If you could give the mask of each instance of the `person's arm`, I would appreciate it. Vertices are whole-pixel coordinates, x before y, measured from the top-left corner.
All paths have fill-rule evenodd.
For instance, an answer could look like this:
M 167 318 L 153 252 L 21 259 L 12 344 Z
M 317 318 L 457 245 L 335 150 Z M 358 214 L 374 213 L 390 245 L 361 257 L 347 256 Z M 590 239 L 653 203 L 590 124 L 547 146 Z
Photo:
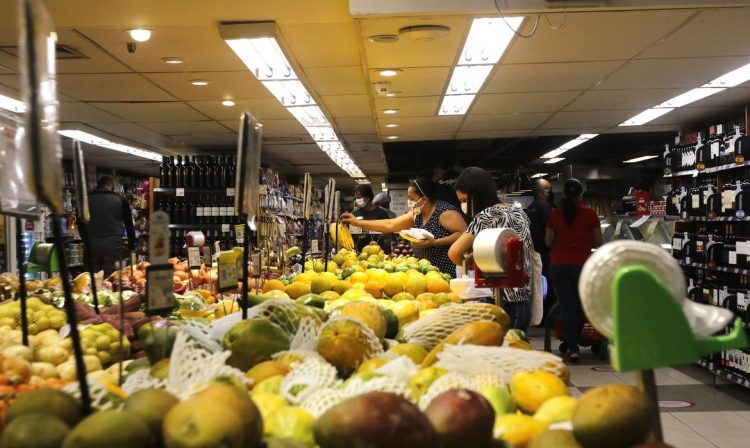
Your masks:
M 135 235 L 133 223 L 132 212 L 128 200 L 122 195 L 122 219 L 126 230 L 128 241 L 128 250 L 135 250 Z
M 555 234 L 553 229 L 549 227 L 546 228 L 545 239 L 545 244 L 547 248 L 551 249 L 554 243 L 555 239 Z
M 458 238 L 451 246 L 448 252 L 448 256 L 453 263 L 457 265 L 462 265 L 465 254 L 471 251 L 475 237 L 475 235 L 471 233 L 463 233 Z
M 450 210 L 442 212 L 439 218 L 439 223 L 443 228 L 452 233 L 445 237 L 437 239 L 429 238 L 414 244 L 418 247 L 423 248 L 429 247 L 450 246 L 465 232 L 467 225 L 462 216 L 457 211 Z
M 409 212 L 407 213 L 392 219 L 369 220 L 357 219 L 352 213 L 345 213 L 341 215 L 341 222 L 348 224 L 368 230 L 384 233 L 391 233 L 411 228 L 414 222 L 413 215 Z

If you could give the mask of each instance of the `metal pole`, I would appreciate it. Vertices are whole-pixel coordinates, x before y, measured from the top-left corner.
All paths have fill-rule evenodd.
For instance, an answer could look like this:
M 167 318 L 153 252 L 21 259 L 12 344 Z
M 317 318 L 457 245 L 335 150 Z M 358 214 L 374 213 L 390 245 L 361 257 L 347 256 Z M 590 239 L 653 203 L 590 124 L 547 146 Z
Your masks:
M 663 436 L 659 412 L 658 395 L 655 379 L 655 375 L 653 369 L 648 369 L 644 370 L 636 371 L 638 385 L 639 389 L 644 392 L 657 411 L 655 419 L 652 425 L 651 435 L 653 440 L 658 443 L 663 443 Z
M 16 235 L 17 267 L 19 282 L 19 295 L 21 315 L 22 339 L 23 345 L 28 346 L 29 344 L 28 325 L 27 306 L 27 293 L 25 279 L 25 265 L 24 261 L 25 257 L 25 248 L 23 242 L 21 224 L 21 218 L 17 217 L 15 219 Z
M 249 284 L 248 283 L 249 279 L 248 274 L 248 265 L 250 245 L 249 242 L 250 236 L 249 231 L 249 227 L 247 223 L 247 217 L 243 217 L 244 223 L 243 253 L 242 274 L 242 298 L 241 302 L 242 320 L 247 320 Z
M 99 304 L 95 276 L 93 257 L 92 253 L 86 225 L 80 217 L 76 220 L 79 222 L 79 229 L 84 245 L 84 254 L 86 261 L 86 268 L 90 276 L 91 286 L 91 290 L 93 297 L 94 310 L 98 316 L 100 313 Z

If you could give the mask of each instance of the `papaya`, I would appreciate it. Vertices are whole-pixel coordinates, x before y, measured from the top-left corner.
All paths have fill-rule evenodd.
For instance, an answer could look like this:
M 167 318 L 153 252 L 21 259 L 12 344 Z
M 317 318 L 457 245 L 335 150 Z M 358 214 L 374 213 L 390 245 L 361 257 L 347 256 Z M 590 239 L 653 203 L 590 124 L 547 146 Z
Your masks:
M 387 323 L 382 311 L 378 305 L 370 302 L 353 302 L 344 306 L 341 311 L 341 315 L 358 319 L 372 330 L 381 342 L 382 342 L 385 336 L 387 328 Z
M 263 361 L 270 360 L 272 355 L 278 352 L 288 350 L 290 345 L 289 337 L 286 332 L 269 320 L 263 319 L 249 319 L 238 323 L 227 332 L 223 340 L 223 347 L 233 353 L 227 360 L 227 364 L 245 371 Z
M 340 375 L 346 378 L 353 373 L 360 364 L 368 359 L 371 353 L 371 342 L 367 334 L 365 325 L 358 321 L 351 319 L 342 319 L 334 322 L 330 322 L 322 329 L 319 337 L 317 349 L 320 355 L 330 363 L 336 367 Z
M 424 368 L 431 366 L 437 359 L 438 354 L 442 352 L 446 344 L 460 345 L 467 344 L 487 346 L 498 346 L 502 345 L 505 332 L 501 324 L 491 321 L 477 321 L 463 325 L 453 332 L 434 348 L 425 358 L 422 363 L 421 367 Z

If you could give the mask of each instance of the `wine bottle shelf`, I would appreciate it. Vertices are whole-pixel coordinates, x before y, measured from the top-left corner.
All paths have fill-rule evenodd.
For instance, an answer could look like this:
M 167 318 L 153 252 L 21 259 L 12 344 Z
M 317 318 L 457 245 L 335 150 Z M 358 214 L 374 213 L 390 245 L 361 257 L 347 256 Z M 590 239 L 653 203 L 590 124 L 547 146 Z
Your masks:
M 704 359 L 700 359 L 698 364 L 707 369 L 712 373 L 717 376 L 738 385 L 748 388 L 750 388 L 750 375 L 742 375 L 732 372 L 728 371 L 721 367 L 714 366 L 714 363 L 710 361 Z
M 725 267 L 724 266 L 710 267 L 704 263 L 686 263 L 682 261 L 677 261 L 681 266 L 702 269 L 710 271 L 721 272 L 742 275 L 750 275 L 750 269 L 735 268 Z
M 234 188 L 182 188 L 185 194 L 201 194 L 199 193 L 208 194 L 219 194 L 223 193 L 229 196 L 234 196 Z M 156 187 L 152 190 L 156 193 L 172 194 L 176 194 L 179 188 Z
M 169 229 L 182 230 L 219 230 L 222 228 L 222 224 L 198 224 L 185 223 L 181 224 L 169 224 Z M 235 224 L 226 224 L 231 227 Z
M 750 222 L 750 217 L 740 218 L 724 216 L 718 217 L 711 219 L 706 217 L 694 216 L 692 217 L 687 217 L 684 221 L 705 222 Z
M 688 176 L 693 176 L 703 174 L 709 174 L 721 172 L 744 167 L 750 166 L 750 161 L 746 161 L 741 164 L 734 163 L 721 165 L 714 167 L 709 167 L 702 171 L 699 171 L 695 169 L 677 172 L 670 174 L 664 175 L 665 178 Z

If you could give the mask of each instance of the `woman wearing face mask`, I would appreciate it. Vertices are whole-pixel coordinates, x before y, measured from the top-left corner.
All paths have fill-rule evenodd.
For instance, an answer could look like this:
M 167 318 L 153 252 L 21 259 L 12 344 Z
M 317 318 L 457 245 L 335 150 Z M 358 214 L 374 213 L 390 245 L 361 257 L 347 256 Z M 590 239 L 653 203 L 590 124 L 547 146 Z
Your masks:
M 451 205 L 437 199 L 440 185 L 428 178 L 418 178 L 410 182 L 407 191 L 409 212 L 392 219 L 364 220 L 356 220 L 356 214 L 342 214 L 341 218 L 344 223 L 370 230 L 382 232 L 396 232 L 413 228 L 419 228 L 429 231 L 434 237 L 414 244 L 416 257 L 426 259 L 443 272 L 455 277 L 455 266 L 448 257 L 448 249 L 451 245 L 466 229 L 466 223 L 460 213 Z
M 369 184 L 356 185 L 354 190 L 355 208 L 352 214 L 356 217 L 359 217 L 364 220 L 379 220 L 388 218 L 387 212 L 377 205 L 373 203 L 374 193 Z M 393 235 L 378 235 L 361 235 L 357 240 L 357 250 L 361 251 L 363 247 L 367 245 L 372 241 L 381 242 L 390 241 Z M 390 247 L 383 247 L 383 249 L 390 249 Z
M 496 185 L 490 173 L 483 169 L 474 167 L 464 169 L 456 181 L 454 188 L 465 214 L 473 218 L 466 231 L 449 249 L 449 258 L 457 265 L 462 264 L 466 255 L 471 253 L 475 237 L 481 230 L 504 227 L 514 229 L 523 240 L 525 269 L 531 275 L 532 270 L 531 253 L 533 246 L 528 218 L 523 209 L 498 200 Z M 531 300 L 532 291 L 530 282 L 521 288 L 506 288 L 502 290 L 503 307 L 511 319 L 511 327 L 527 331 L 531 318 Z

